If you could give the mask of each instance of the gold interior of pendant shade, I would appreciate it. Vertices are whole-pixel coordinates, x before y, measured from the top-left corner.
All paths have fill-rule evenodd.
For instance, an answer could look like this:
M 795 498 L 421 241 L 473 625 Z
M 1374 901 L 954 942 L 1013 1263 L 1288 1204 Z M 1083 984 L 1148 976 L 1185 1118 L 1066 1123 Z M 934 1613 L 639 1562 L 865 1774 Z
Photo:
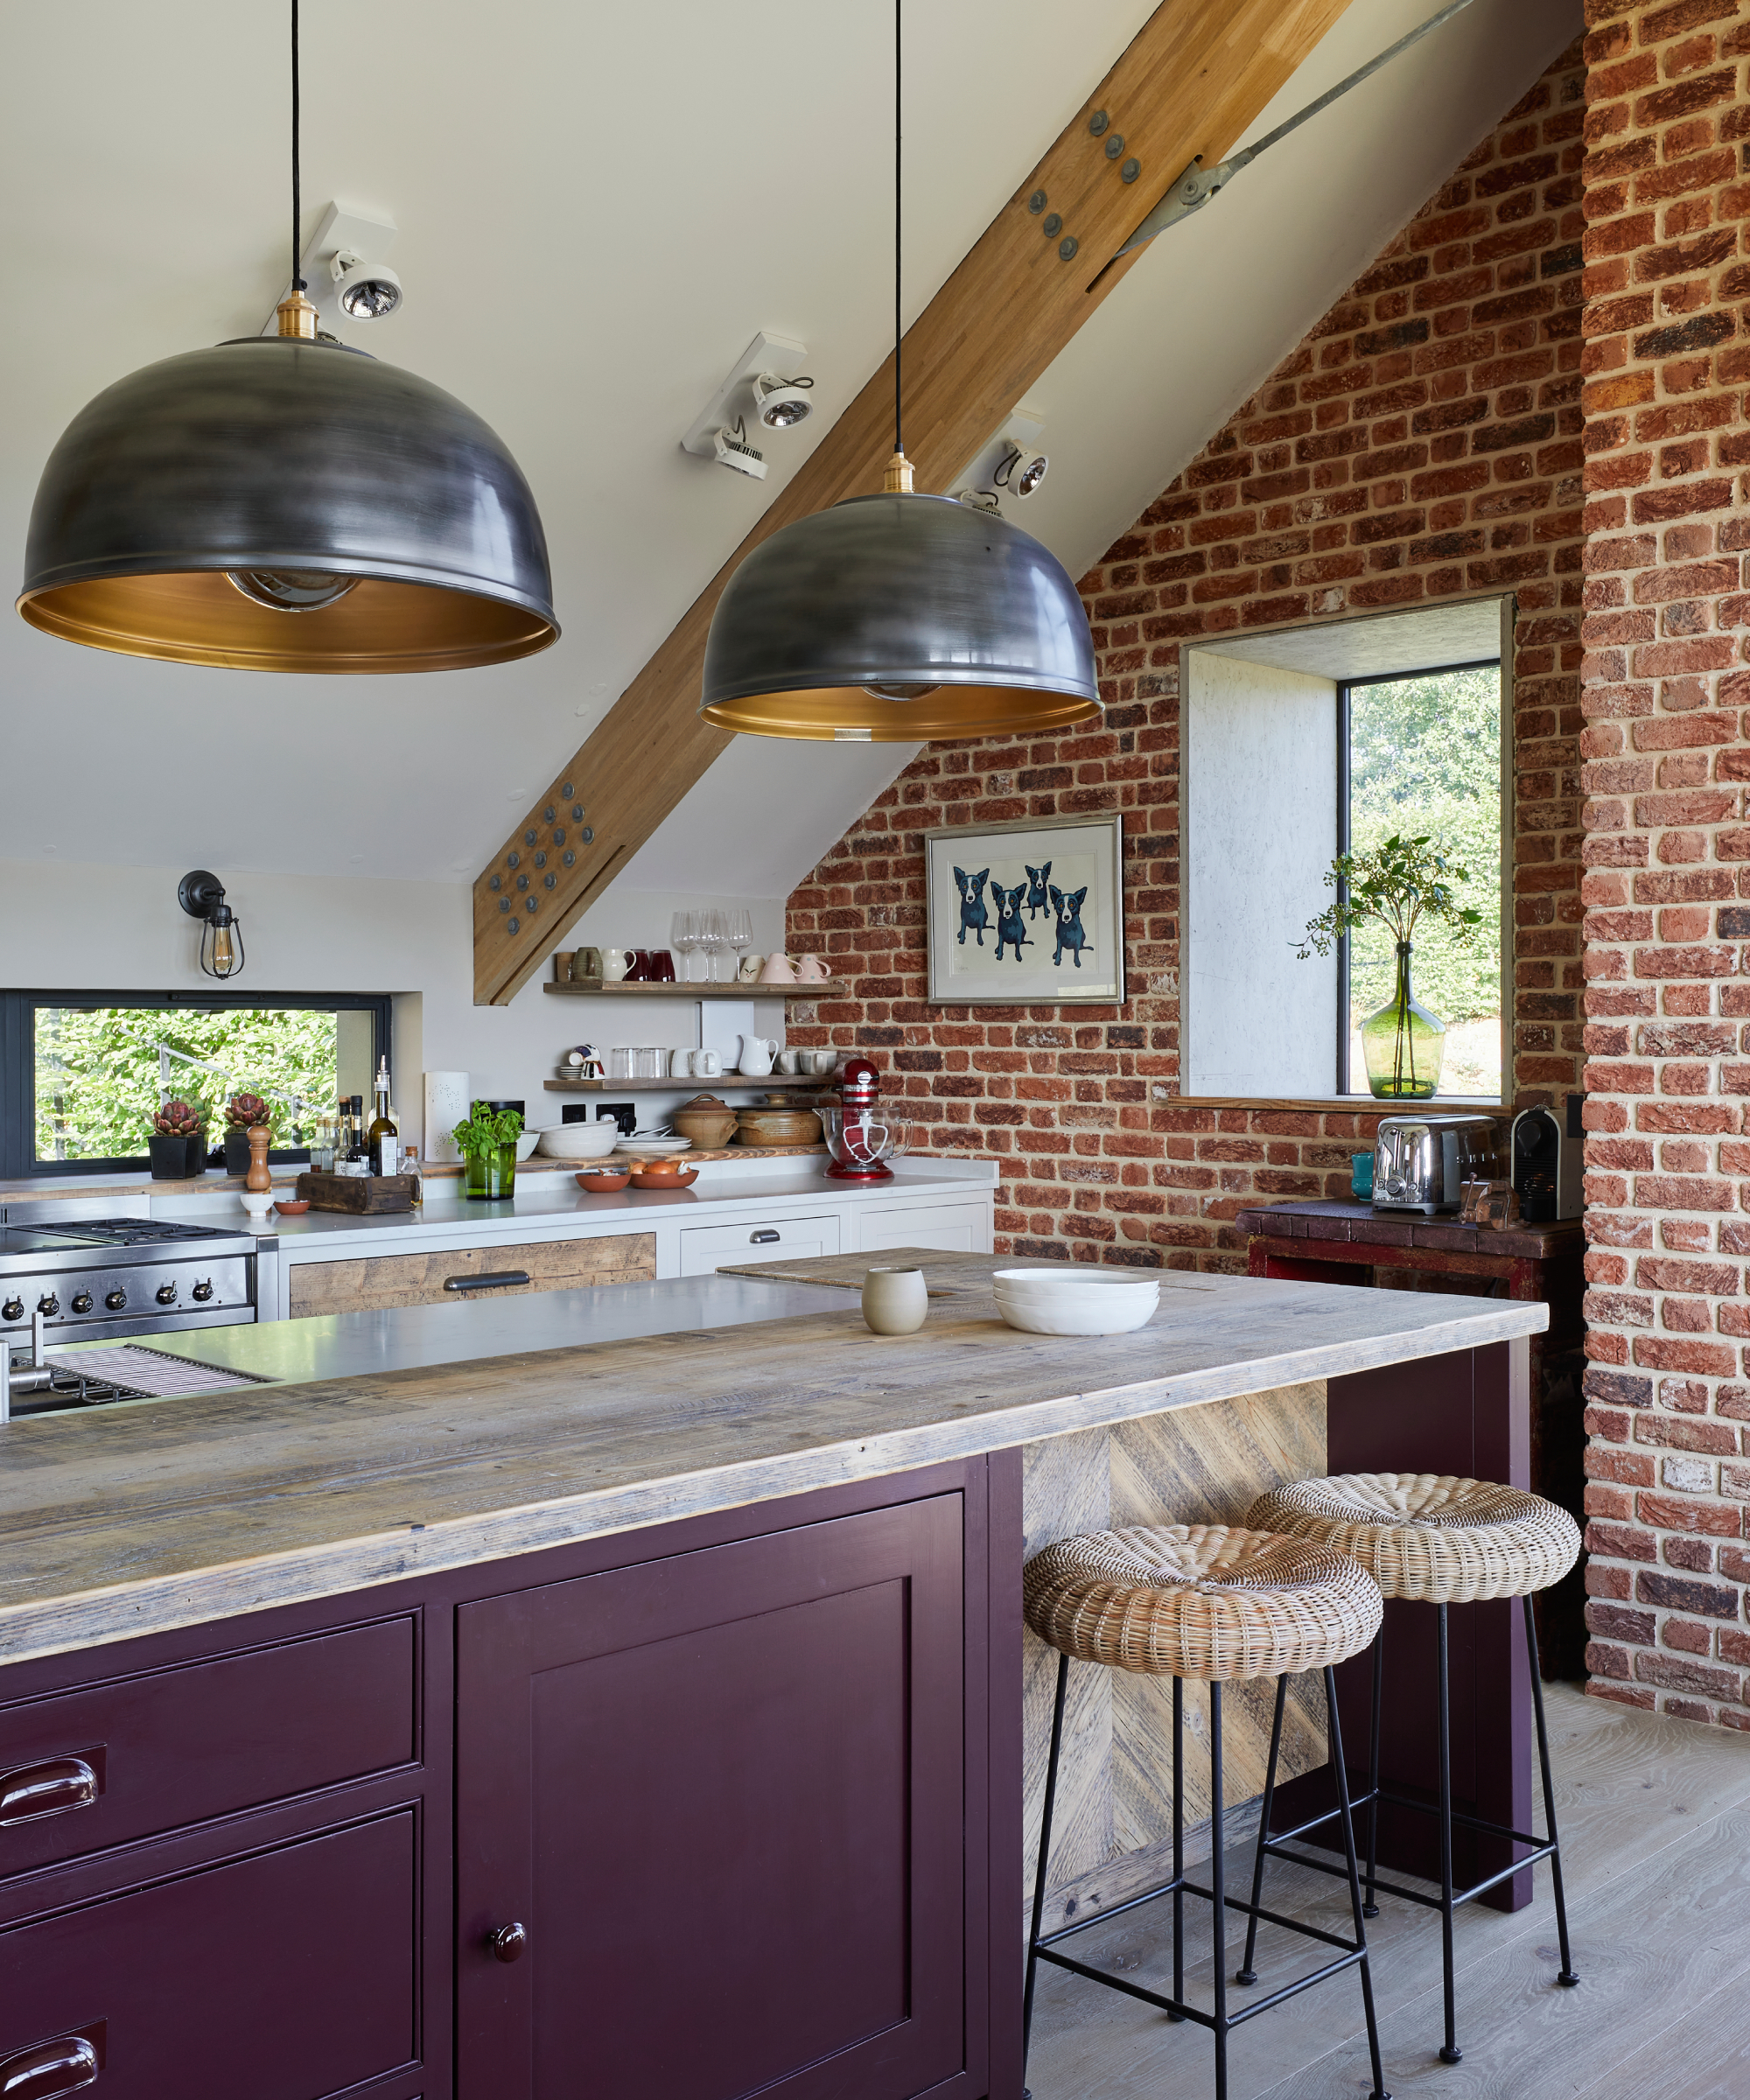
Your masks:
M 748 696 L 702 707 L 701 716 L 718 727 L 738 732 L 808 740 L 833 740 L 842 732 L 854 730 L 872 742 L 909 742 L 977 738 L 1003 733 L 1026 735 L 1066 728 L 1102 718 L 1099 704 L 1074 695 L 1008 686 L 941 686 L 914 702 L 886 701 L 859 687 L 826 687 Z
M 56 637 L 119 653 L 215 667 L 284 672 L 368 674 L 440 670 L 495 664 L 533 654 L 556 638 L 550 622 L 523 607 L 463 590 L 368 578 L 330 606 L 298 612 L 269 608 L 243 595 L 223 572 L 183 572 L 85 581 L 46 589 L 20 598 L 18 611 L 29 623 Z

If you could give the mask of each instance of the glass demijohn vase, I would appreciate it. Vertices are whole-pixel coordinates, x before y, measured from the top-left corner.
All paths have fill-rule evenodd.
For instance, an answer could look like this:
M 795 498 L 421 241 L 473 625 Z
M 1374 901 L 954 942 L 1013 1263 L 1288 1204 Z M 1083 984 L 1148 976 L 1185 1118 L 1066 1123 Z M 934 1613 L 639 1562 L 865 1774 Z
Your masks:
M 513 1198 L 517 1148 L 514 1140 L 483 1152 L 472 1152 L 466 1157 L 464 1184 L 466 1199 L 495 1200 Z
M 1374 1097 L 1387 1100 L 1427 1100 L 1436 1094 L 1445 1051 L 1446 1025 L 1415 1000 L 1410 987 L 1411 944 L 1402 941 L 1396 945 L 1397 970 L 1396 990 L 1390 1002 L 1362 1022 L 1360 1033 L 1369 1091 Z

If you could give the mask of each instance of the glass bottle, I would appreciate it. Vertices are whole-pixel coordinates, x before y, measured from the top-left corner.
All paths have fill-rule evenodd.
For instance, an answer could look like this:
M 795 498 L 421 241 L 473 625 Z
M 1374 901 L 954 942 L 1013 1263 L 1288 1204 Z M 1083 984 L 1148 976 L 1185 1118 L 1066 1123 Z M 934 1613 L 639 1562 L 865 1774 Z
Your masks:
M 374 1084 L 376 1113 L 368 1133 L 368 1145 L 371 1173 L 377 1176 L 392 1175 L 396 1172 L 396 1143 L 398 1133 L 390 1096 L 391 1084 L 385 1054 L 381 1060 Z
M 397 1166 L 397 1172 L 408 1180 L 410 1201 L 414 1209 L 423 1208 L 423 1177 L 420 1168 L 417 1147 L 408 1146 L 401 1152 Z
M 1369 1090 L 1375 1098 L 1397 1101 L 1430 1099 L 1437 1091 L 1445 1050 L 1446 1025 L 1413 998 L 1410 982 L 1411 943 L 1399 942 L 1396 947 L 1397 970 L 1396 988 L 1390 1001 L 1362 1022 L 1360 1033 Z
M 349 1097 L 347 1124 L 348 1141 L 345 1157 L 346 1170 L 354 1173 L 368 1173 L 370 1170 L 369 1151 L 363 1113 L 363 1096 L 356 1095 Z

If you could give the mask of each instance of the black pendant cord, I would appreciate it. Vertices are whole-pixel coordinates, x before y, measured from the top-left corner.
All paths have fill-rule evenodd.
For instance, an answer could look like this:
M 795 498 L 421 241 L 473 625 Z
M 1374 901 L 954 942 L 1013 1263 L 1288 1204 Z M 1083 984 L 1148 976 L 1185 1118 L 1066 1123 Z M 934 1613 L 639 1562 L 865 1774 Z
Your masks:
M 299 60 L 299 0 L 290 0 L 291 120 L 292 236 L 291 284 L 294 290 L 302 293 L 307 287 L 300 273 L 301 250 L 300 74 Z
M 895 0 L 895 169 L 894 182 L 895 262 L 894 283 L 895 348 L 895 453 L 903 453 L 901 392 L 902 326 L 901 322 L 902 87 L 901 0 Z

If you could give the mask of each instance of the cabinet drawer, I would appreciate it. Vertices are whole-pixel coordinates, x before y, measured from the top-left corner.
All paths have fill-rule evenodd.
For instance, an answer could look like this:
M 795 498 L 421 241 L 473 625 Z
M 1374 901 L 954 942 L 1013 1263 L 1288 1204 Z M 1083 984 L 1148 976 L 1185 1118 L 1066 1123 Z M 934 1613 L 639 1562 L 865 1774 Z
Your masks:
M 416 1814 L 410 1809 L 0 1932 L 0 2087 L 39 2048 L 82 2038 L 102 2065 L 93 2090 L 108 2100 L 318 2100 L 411 2063 L 416 2056 Z
M 982 1204 L 872 1206 L 858 1212 L 860 1251 L 868 1252 L 900 1246 L 975 1253 L 990 1252 L 990 1213 Z
M 401 1617 L 139 1674 L 0 1706 L 0 1876 L 10 1876 L 416 1761 L 417 1620 Z
M 656 1272 L 654 1235 L 627 1235 L 462 1249 L 329 1263 L 294 1264 L 289 1269 L 288 1301 L 291 1318 L 445 1302 L 461 1303 L 472 1297 L 500 1297 L 624 1282 L 654 1280 Z M 472 1291 L 447 1288 L 452 1281 L 516 1271 L 526 1272 L 528 1282 Z
M 779 1222 L 684 1228 L 680 1234 L 682 1276 L 709 1274 L 724 1263 L 802 1258 L 836 1255 L 840 1250 L 840 1222 L 836 1214 L 821 1216 L 785 1220 Z

